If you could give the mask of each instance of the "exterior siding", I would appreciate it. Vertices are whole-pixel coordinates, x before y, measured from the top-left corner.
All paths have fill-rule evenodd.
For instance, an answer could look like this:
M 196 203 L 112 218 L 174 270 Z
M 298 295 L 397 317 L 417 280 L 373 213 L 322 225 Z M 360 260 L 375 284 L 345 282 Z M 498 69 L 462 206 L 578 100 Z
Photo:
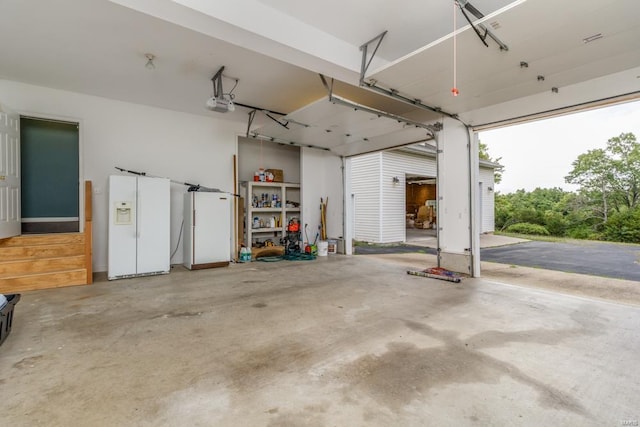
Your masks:
M 405 176 L 409 174 L 435 178 L 437 173 L 435 158 L 401 151 L 386 151 L 378 153 L 363 155 L 352 158 L 352 191 L 355 195 L 355 220 L 354 239 L 362 241 L 380 243 L 402 242 L 406 240 L 406 221 L 405 217 L 406 199 Z M 481 197 L 482 207 L 480 233 L 494 232 L 494 191 L 489 191 L 489 187 L 494 188 L 493 169 L 480 166 L 479 181 L 483 184 Z M 400 181 L 396 184 L 392 182 L 394 177 L 398 177 Z
M 495 189 L 494 176 L 494 171 L 490 168 L 486 168 L 481 166 L 479 170 L 479 180 L 482 184 L 482 193 L 481 197 L 482 205 L 481 223 L 480 230 L 481 233 L 487 233 L 495 231 L 495 211 L 494 207 L 495 199 L 495 191 L 490 191 L 489 188 Z
M 419 155 L 398 151 L 388 151 L 382 153 L 381 186 L 383 190 L 383 196 L 381 204 L 381 219 L 383 224 L 380 243 L 404 242 L 406 238 L 406 187 L 405 174 L 420 175 L 427 177 L 436 177 L 436 168 L 435 159 Z M 401 180 L 398 184 L 393 183 L 393 177 L 397 177 Z
M 355 197 L 354 228 L 354 239 L 369 242 L 380 242 L 381 236 L 380 203 L 382 195 L 380 189 L 381 171 L 381 153 L 374 153 L 351 158 L 351 173 L 352 177 L 351 186 L 351 190 Z
M 383 153 L 384 162 L 385 168 L 394 169 L 399 173 L 404 174 L 419 175 L 432 178 L 436 178 L 437 172 L 435 158 L 427 157 L 422 155 L 418 155 L 400 151 L 389 151 Z

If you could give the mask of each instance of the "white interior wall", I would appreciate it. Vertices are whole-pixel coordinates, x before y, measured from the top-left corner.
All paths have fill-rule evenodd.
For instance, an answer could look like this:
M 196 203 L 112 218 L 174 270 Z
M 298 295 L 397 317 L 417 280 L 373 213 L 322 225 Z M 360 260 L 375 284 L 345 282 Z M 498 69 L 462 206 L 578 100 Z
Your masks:
M 267 141 L 257 140 L 252 138 L 238 137 L 238 181 L 245 181 L 253 180 L 254 172 L 260 168 L 269 169 L 283 169 L 284 181 L 291 183 L 300 183 L 300 147 L 282 145 Z
M 75 93 L 30 85 L 0 79 L 0 102 L 24 115 L 51 117 L 80 122 L 81 168 L 84 179 L 93 181 L 93 230 L 94 234 L 93 253 L 93 271 L 107 271 L 107 254 L 108 176 L 116 173 L 115 166 L 171 178 L 178 181 L 195 183 L 228 191 L 233 191 L 233 156 L 236 150 L 236 136 L 245 130 L 245 124 L 223 120 L 223 115 L 212 113 L 212 117 L 199 116 Z M 186 190 L 185 186 L 173 184 L 171 190 L 171 251 L 176 247 L 183 214 L 183 194 Z M 180 245 L 171 263 L 182 263 L 182 245 Z
M 301 181 L 302 201 L 302 226 L 308 223 L 309 239 L 313 240 L 320 224 L 320 200 L 328 197 L 327 218 L 327 234 L 329 238 L 343 237 L 343 183 L 342 158 L 326 151 L 309 148 L 301 148 L 301 171 L 302 177 Z

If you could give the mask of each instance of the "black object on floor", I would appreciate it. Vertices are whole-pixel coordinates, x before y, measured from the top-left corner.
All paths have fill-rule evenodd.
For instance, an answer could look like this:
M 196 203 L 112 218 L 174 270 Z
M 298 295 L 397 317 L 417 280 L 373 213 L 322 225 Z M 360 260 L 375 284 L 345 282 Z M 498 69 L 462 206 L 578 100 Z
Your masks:
M 0 346 L 5 341 L 9 334 L 11 330 L 13 319 L 14 308 L 17 303 L 20 299 L 21 295 L 19 294 L 13 294 L 11 295 L 5 295 L 7 302 L 5 306 L 0 309 Z

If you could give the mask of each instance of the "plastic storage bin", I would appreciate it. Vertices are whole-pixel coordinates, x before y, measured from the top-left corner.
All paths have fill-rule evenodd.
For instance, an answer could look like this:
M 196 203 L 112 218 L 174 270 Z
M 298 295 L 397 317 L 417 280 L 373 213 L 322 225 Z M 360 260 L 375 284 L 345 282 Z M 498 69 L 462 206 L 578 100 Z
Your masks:
M 6 295 L 6 303 L 0 310 L 0 346 L 8 336 L 11 330 L 12 326 L 14 310 L 15 306 L 20 299 L 20 294 L 15 294 L 11 295 Z

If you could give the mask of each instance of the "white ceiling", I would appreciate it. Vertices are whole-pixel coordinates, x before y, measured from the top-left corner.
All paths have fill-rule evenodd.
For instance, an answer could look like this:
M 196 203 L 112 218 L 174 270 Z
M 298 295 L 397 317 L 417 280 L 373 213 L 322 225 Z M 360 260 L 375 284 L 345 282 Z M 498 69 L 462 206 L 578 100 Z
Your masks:
M 359 46 L 384 31 L 389 31 L 377 54 L 388 61 L 396 60 L 450 33 L 453 28 L 453 2 L 441 0 L 378 0 L 358 1 L 328 0 L 309 2 L 294 0 L 257 0 L 263 4 L 283 12 L 310 26 L 332 35 L 354 46 Z M 512 0 L 472 0 L 472 4 L 485 15 L 489 14 L 509 4 Z M 466 25 L 466 21 L 461 17 L 457 17 L 458 28 Z
M 324 95 L 325 91 L 315 73 L 144 14 L 105 0 L 55 0 L 38 2 L 36 8 L 33 2 L 20 0 L 2 0 L 0 8 L 0 77 L 45 86 L 191 113 L 217 116 L 221 113 L 208 112 L 203 105 L 212 92 L 211 78 L 220 66 L 226 65 L 226 73 L 241 80 L 235 92 L 239 101 L 278 111 L 292 111 Z M 146 52 L 156 54 L 156 70 L 145 69 Z M 238 113 L 238 119 L 245 120 L 246 110 Z M 225 81 L 225 90 L 230 88 L 233 81 Z
M 463 117 L 477 124 L 480 117 L 474 117 L 473 111 L 486 107 L 541 93 L 548 94 L 547 108 L 563 102 L 570 106 L 572 101 L 563 89 L 567 86 L 589 81 L 640 66 L 640 3 L 636 0 L 529 0 L 516 5 L 488 20 L 491 25 L 500 25 L 494 32 L 509 48 L 508 52 L 500 51 L 495 43 L 489 42 L 490 48 L 482 47 L 475 33 L 467 31 L 457 35 L 457 87 L 461 93 L 456 97 L 452 96 L 453 78 L 453 38 L 449 36 L 422 50 L 373 72 L 368 76 L 381 83 Z M 640 80 L 636 74 L 631 76 L 619 93 L 611 93 L 607 96 L 640 90 Z M 588 43 L 582 40 L 599 32 L 603 38 Z M 528 62 L 528 68 L 521 67 L 520 61 Z M 552 87 L 558 88 L 558 94 L 552 95 Z M 539 75 L 544 76 L 544 81 L 537 80 Z M 511 112 L 506 109 L 503 114 L 508 116 Z M 585 86 L 584 91 L 588 93 L 590 89 Z M 625 82 L 616 81 L 616 86 Z M 496 120 L 492 117 L 484 120 Z
M 389 30 L 367 76 L 425 102 L 462 115 L 475 123 L 507 118 L 519 108 L 529 113 L 522 105 L 533 105 L 533 109 L 558 108 L 576 102 L 569 89 L 582 95 L 581 102 L 640 90 L 639 24 L 640 4 L 637 0 L 518 0 L 472 0 L 472 4 L 486 15 L 508 4 L 519 4 L 487 21 L 500 23 L 495 32 L 511 49 L 501 53 L 492 41 L 486 49 L 469 28 L 458 36 L 458 76 L 460 97 L 452 98 L 452 45 L 449 34 L 452 27 L 453 5 L 451 0 L 363 0 L 308 2 L 293 0 L 238 0 L 230 2 L 203 0 L 52 0 L 46 1 L 2 0 L 0 10 L 0 78 L 214 117 L 223 115 L 205 110 L 204 103 L 211 93 L 211 77 L 223 64 L 227 75 L 239 78 L 235 101 L 290 114 L 327 95 L 317 73 L 355 85 L 336 84 L 337 93 L 374 108 L 431 121 L 434 115 L 419 114 L 414 108 L 356 88 L 361 62 L 359 46 L 384 30 Z M 144 69 L 146 52 L 156 55 L 156 70 Z M 224 117 L 245 121 L 247 110 L 240 108 Z M 601 32 L 603 39 L 585 45 L 581 38 Z M 398 61 L 393 61 L 423 45 L 428 46 Z M 550 87 L 559 86 L 559 93 L 551 97 Z M 540 85 L 535 78 L 539 73 L 547 78 Z M 519 68 L 520 61 L 529 61 L 528 69 Z M 228 91 L 233 81 L 224 81 Z M 536 96 L 536 102 L 522 101 Z M 465 23 L 459 14 L 458 25 Z M 509 102 L 509 108 L 497 107 Z

